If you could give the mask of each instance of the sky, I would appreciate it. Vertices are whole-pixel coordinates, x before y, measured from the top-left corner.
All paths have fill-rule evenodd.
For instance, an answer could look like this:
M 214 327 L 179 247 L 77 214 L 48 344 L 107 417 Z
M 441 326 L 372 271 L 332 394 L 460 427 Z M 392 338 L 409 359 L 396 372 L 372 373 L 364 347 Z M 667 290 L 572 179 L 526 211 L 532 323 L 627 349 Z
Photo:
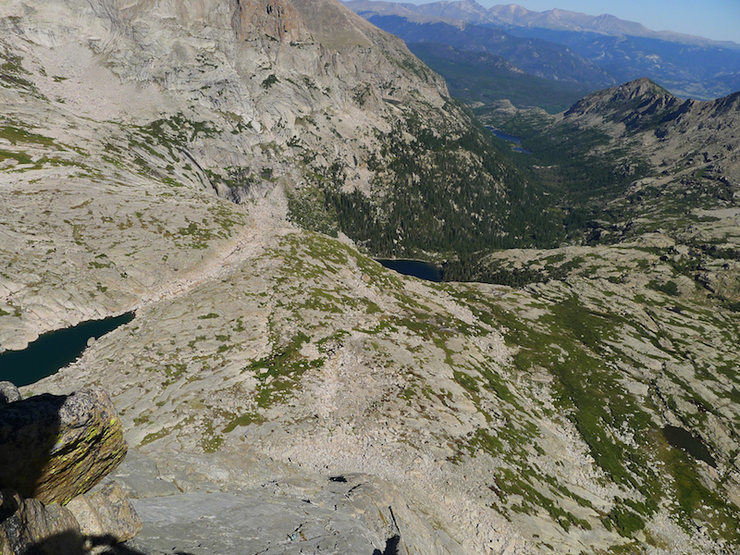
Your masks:
M 625 19 L 638 22 L 653 30 L 659 31 L 666 30 L 701 36 L 717 40 L 730 40 L 740 43 L 740 0 L 562 0 L 490 0 L 478 1 L 485 6 L 507 3 L 516 3 L 531 10 L 540 11 L 558 8 L 595 15 L 606 13 Z
M 660 31 L 666 30 L 695 35 L 717 40 L 730 40 L 740 44 L 740 0 L 515 0 L 476 0 L 481 4 L 487 7 L 498 4 L 506 4 L 513 3 L 521 5 L 530 10 L 541 11 L 557 8 L 594 15 L 610 14 L 626 20 L 636 21 L 653 30 Z M 432 0 L 410 0 L 416 3 L 425 3 Z

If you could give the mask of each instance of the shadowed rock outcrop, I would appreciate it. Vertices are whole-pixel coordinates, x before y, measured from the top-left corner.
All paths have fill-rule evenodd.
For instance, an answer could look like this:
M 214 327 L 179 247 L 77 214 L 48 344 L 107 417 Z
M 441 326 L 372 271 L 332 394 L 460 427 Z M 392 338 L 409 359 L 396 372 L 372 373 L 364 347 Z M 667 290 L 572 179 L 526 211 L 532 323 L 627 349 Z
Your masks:
M 127 452 L 121 424 L 108 394 L 100 388 L 91 388 L 66 396 L 42 395 L 15 402 L 0 408 L 0 487 L 13 489 L 25 497 L 33 497 L 45 503 L 64 503 L 90 489 L 121 462 Z
M 22 400 L 16 387 L 7 383 L 0 383 L 0 468 L 0 523 L 0 554 L 7 555 L 53 554 L 57 555 L 99 552 L 99 548 L 132 539 L 141 528 L 141 522 L 122 488 L 116 483 L 108 484 L 89 495 L 83 495 L 119 464 L 127 452 L 121 425 L 108 393 L 99 388 L 83 390 L 68 396 L 41 395 Z
M 7 555 L 25 553 L 54 554 L 58 555 L 81 552 L 71 548 L 71 544 L 82 545 L 82 537 L 79 531 L 79 525 L 69 510 L 56 504 L 46 506 L 36 499 L 24 499 L 16 493 L 5 489 L 0 495 L 0 553 Z

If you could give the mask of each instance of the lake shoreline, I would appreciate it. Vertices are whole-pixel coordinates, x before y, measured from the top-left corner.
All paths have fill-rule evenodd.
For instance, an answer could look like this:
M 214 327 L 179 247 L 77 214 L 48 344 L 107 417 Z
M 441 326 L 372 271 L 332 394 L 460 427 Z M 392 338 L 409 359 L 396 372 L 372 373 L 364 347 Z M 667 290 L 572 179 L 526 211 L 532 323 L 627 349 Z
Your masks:
M 89 346 L 90 339 L 96 340 L 133 321 L 136 315 L 134 311 L 100 319 L 84 321 L 76 325 L 47 332 L 41 335 L 23 350 L 10 350 L 0 353 L 0 381 L 9 381 L 18 387 L 25 387 L 54 374 L 78 360 Z
M 402 274 L 438 283 L 443 281 L 442 272 L 442 266 L 424 260 L 408 259 L 374 259 L 384 267 Z

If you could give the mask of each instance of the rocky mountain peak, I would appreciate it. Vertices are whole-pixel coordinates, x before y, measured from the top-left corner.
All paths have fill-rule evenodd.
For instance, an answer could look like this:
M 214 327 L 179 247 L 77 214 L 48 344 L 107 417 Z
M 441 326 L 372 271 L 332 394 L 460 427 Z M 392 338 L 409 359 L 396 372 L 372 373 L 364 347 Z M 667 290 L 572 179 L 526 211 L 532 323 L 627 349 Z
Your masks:
M 637 96 L 652 95 L 660 95 L 667 96 L 671 93 L 650 79 L 643 77 L 644 78 L 639 78 L 624 84 L 616 88 L 617 94 L 626 94 L 629 98 L 633 98 Z
M 456 4 L 459 9 L 471 12 L 485 12 L 486 10 L 482 5 L 474 0 L 461 0 L 458 2 L 443 2 L 443 4 Z
M 407 7 L 413 13 L 419 13 L 436 18 L 449 21 L 457 21 L 461 20 L 471 23 L 484 23 L 490 21 L 490 16 L 487 9 L 474 0 L 458 0 L 448 1 L 433 2 L 414 6 L 386 3 L 389 10 L 397 11 L 397 6 Z M 359 4 L 364 4 L 370 9 L 378 9 L 380 4 L 385 4 L 372 1 L 364 2 L 354 0 L 350 3 L 353 7 Z
M 521 16 L 525 16 L 531 12 L 523 7 L 517 4 L 505 4 L 501 5 L 493 6 L 489 11 L 499 17 L 509 16 L 510 17 Z
M 726 113 L 733 114 L 736 118 L 739 111 L 740 113 L 740 91 L 739 91 L 725 97 L 718 99 L 713 103 L 717 114 Z
M 565 118 L 587 115 L 593 115 L 605 117 L 629 117 L 632 121 L 637 117 L 653 115 L 657 112 L 669 107 L 674 107 L 683 102 L 665 89 L 647 78 L 640 78 L 613 88 L 597 92 L 587 96 L 569 109 L 565 114 Z
M 737 150 L 737 126 L 740 121 L 740 93 L 735 93 L 712 101 L 684 100 L 675 96 L 659 85 L 648 79 L 642 78 L 624 84 L 620 86 L 591 94 L 572 106 L 562 117 L 565 124 L 594 129 L 611 136 L 613 140 L 621 145 L 636 141 L 638 145 L 634 151 L 645 157 L 650 157 L 655 165 L 665 168 L 686 159 L 705 166 L 695 175 L 708 175 L 736 181 L 740 165 Z M 687 152 L 701 153 L 701 156 L 686 157 Z M 694 183 L 693 176 L 685 183 Z M 727 198 L 732 198 L 732 193 L 727 193 Z

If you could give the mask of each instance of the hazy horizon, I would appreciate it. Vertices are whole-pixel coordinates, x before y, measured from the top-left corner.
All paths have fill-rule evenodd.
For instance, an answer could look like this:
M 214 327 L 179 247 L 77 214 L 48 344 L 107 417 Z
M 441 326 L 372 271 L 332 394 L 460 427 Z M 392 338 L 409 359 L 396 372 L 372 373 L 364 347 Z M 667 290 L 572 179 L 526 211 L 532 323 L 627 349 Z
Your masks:
M 485 7 L 506 4 L 518 4 L 530 10 L 541 12 L 556 8 L 593 15 L 609 14 L 624 20 L 637 22 L 654 31 L 668 31 L 697 36 L 719 41 L 729 41 L 740 44 L 740 0 L 706 0 L 700 3 L 690 0 L 620 0 L 517 0 L 512 2 L 492 0 L 475 0 Z M 417 4 L 430 3 L 437 0 L 400 0 L 401 3 L 406 2 Z

